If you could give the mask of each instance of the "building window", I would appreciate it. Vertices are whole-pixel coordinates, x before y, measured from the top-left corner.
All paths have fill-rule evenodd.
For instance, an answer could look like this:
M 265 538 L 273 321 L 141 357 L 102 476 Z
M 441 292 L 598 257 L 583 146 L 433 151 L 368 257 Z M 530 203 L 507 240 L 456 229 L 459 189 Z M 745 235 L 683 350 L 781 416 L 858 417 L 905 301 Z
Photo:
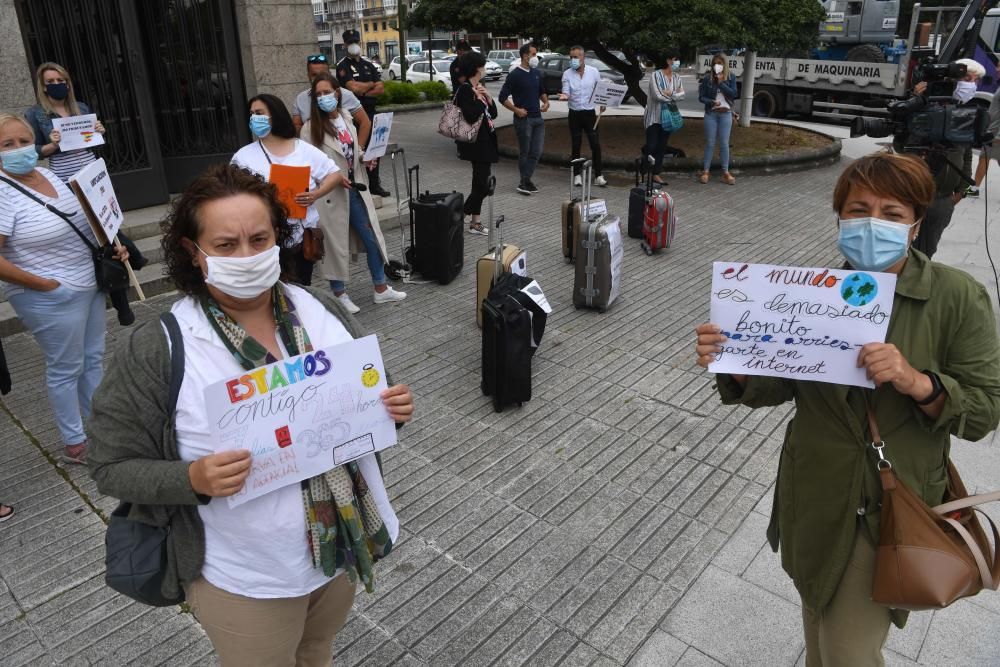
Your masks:
M 387 23 L 386 21 L 382 21 L 382 30 L 385 31 L 387 30 Z
M 368 32 L 369 30 L 368 23 L 364 23 L 363 28 L 364 32 Z

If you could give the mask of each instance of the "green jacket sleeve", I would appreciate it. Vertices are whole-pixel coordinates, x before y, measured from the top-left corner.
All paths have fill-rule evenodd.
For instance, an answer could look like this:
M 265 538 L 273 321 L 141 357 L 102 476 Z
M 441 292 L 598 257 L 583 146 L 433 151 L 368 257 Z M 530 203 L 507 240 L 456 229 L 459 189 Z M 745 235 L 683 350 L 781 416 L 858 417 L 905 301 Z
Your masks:
M 191 462 L 177 460 L 173 415 L 168 413 L 170 375 L 169 350 L 165 333 L 158 320 L 137 327 L 118 345 L 102 382 L 93 397 L 92 412 L 87 424 L 89 470 L 100 492 L 127 502 L 148 505 L 194 505 L 208 501 L 207 497 L 197 495 L 191 486 L 187 470 Z
M 763 376 L 747 376 L 746 383 L 743 387 L 730 374 L 718 374 L 716 377 L 718 390 L 723 404 L 727 405 L 740 404 L 753 408 L 772 406 L 777 406 L 794 398 L 794 382 L 783 378 Z
M 978 440 L 997 428 L 1000 417 L 1000 346 L 991 303 L 986 289 L 980 284 L 975 284 L 975 293 L 969 304 L 947 351 L 946 359 L 938 371 L 947 396 L 941 413 L 937 419 L 931 419 L 914 405 L 914 409 L 923 428 L 932 431 L 944 428 L 957 437 L 969 440 Z

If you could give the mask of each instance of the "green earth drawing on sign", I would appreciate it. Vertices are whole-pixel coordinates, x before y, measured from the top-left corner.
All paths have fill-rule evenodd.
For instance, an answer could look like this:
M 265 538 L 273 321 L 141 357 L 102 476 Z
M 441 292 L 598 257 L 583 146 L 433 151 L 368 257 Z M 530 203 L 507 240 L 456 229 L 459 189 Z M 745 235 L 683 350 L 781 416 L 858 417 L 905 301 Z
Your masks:
M 853 306 L 864 306 L 873 301 L 878 292 L 878 286 L 873 277 L 866 273 L 853 273 L 844 280 L 841 290 L 841 294 L 845 302 Z

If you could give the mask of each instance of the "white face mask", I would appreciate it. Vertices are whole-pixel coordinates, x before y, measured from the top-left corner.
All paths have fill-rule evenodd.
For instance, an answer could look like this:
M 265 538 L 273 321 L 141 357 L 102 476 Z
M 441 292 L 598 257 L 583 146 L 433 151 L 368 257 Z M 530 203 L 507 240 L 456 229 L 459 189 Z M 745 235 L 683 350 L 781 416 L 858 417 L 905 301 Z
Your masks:
M 719 64 L 714 64 L 713 66 L 713 70 L 715 74 L 721 74 L 723 71 L 723 65 Z
M 964 104 L 973 98 L 977 90 L 976 82 L 964 81 L 957 82 L 954 94 L 955 99 Z
M 206 257 L 207 267 L 206 283 L 213 286 L 226 295 L 239 299 L 254 299 L 277 283 L 280 276 L 279 248 L 277 245 L 256 255 L 248 257 L 228 257 L 210 256 L 195 244 Z
M 539 61 L 538 57 L 536 55 L 535 57 L 531 57 L 529 60 L 529 68 L 533 69 L 538 67 Z
M 357 43 L 352 43 L 347 47 L 347 51 L 350 56 L 356 57 L 361 54 L 361 48 Z

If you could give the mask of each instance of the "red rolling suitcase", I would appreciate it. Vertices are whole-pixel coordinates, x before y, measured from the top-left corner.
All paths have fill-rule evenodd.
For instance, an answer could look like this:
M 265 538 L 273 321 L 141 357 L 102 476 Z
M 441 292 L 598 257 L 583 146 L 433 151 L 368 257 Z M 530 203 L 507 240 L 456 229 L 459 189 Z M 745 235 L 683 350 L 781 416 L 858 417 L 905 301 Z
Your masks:
M 648 256 L 663 248 L 669 248 L 674 236 L 676 225 L 675 203 L 671 195 L 663 190 L 656 190 L 648 189 L 643 222 L 643 240 L 640 246 Z

